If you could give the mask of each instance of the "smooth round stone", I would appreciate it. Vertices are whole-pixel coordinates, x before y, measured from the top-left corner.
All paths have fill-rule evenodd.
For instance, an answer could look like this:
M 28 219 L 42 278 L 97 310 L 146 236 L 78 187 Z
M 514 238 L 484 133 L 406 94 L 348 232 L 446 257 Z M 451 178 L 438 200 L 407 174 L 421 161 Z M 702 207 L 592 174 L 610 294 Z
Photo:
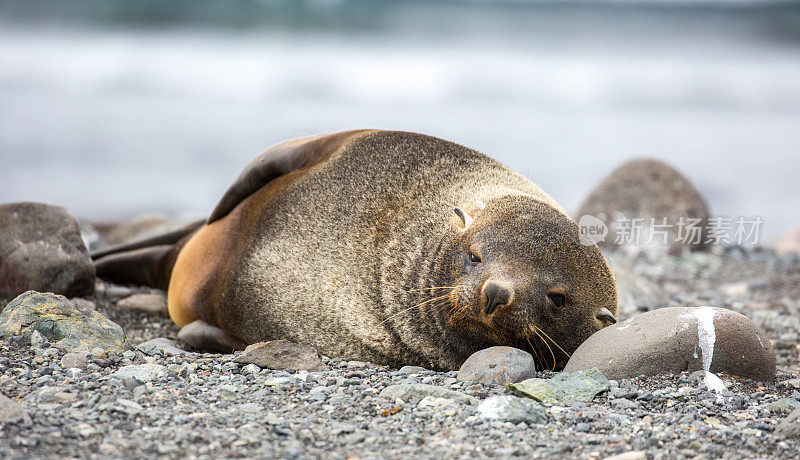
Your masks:
M 519 382 L 535 375 L 535 365 L 533 357 L 529 353 L 516 348 L 504 346 L 495 346 L 474 353 L 465 361 L 458 372 L 457 379 L 461 381 L 472 382 L 478 382 L 491 385 L 502 385 Z
M 769 339 L 764 331 L 743 315 L 723 308 L 701 307 L 672 307 L 659 309 L 635 316 L 623 322 L 601 329 L 584 342 L 572 355 L 564 371 L 573 372 L 586 369 L 597 368 L 609 379 L 617 379 L 703 370 L 703 357 L 710 357 L 710 372 L 723 373 L 760 381 L 773 381 L 776 374 L 776 357 Z

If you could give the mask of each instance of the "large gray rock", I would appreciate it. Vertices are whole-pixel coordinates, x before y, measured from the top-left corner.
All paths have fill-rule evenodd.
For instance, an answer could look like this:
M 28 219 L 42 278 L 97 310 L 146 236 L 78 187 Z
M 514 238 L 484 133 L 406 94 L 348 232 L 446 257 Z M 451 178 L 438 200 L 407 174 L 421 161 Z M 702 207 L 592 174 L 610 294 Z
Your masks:
M 710 371 L 714 373 L 724 373 L 761 381 L 773 381 L 776 373 L 776 357 L 770 341 L 765 332 L 744 316 L 723 308 L 701 307 L 670 307 L 656 310 L 634 316 L 623 322 L 601 329 L 584 342 L 573 354 L 565 368 L 566 373 L 585 369 L 596 368 L 609 378 L 616 379 L 704 370 L 704 358 L 710 361 Z
M 800 439 L 800 408 L 796 408 L 784 419 L 780 423 L 773 434 L 780 439 Z
M 309 344 L 298 344 L 285 340 L 275 340 L 266 342 L 260 342 L 250 345 L 239 355 L 235 358 L 235 362 L 246 364 L 254 364 L 260 367 L 279 370 L 288 369 L 312 371 L 322 371 L 330 368 L 322 362 L 317 349 Z
M 95 281 L 95 272 L 93 264 L 82 239 L 78 223 L 64 208 L 38 203 L 24 203 L 0 204 L 0 298 L 10 299 L 28 290 L 59 293 L 69 297 L 87 295 L 93 293 Z
M 533 357 L 529 353 L 516 348 L 504 346 L 495 346 L 474 353 L 463 363 L 457 375 L 458 380 L 463 381 L 478 382 L 491 385 L 504 385 L 508 383 L 515 383 L 534 376 L 536 370 Z
M 666 252 L 677 254 L 686 249 L 694 250 L 704 248 L 707 235 L 705 230 L 709 213 L 706 203 L 694 186 L 678 171 L 660 161 L 640 159 L 628 161 L 615 170 L 592 191 L 581 206 L 575 216 L 575 220 L 580 224 L 583 216 L 593 216 L 608 225 L 609 232 L 604 240 L 596 241 L 600 247 L 611 248 L 623 246 L 633 252 L 644 250 L 658 254 Z M 642 223 L 645 230 L 650 228 L 650 219 L 654 217 L 656 224 L 661 224 L 664 217 L 668 226 L 660 228 L 667 231 L 666 244 L 660 234 L 655 234 L 652 242 L 648 246 L 649 232 L 643 232 L 639 241 L 628 242 L 624 240 L 618 243 L 617 238 L 625 223 L 638 218 L 644 219 Z M 699 219 L 698 228 L 702 228 L 697 241 L 693 238 L 682 238 L 678 233 L 678 227 L 681 217 L 686 224 L 691 219 Z
M 527 398 L 523 398 L 507 395 L 501 395 L 497 396 L 492 396 L 486 399 L 478 405 L 477 410 L 481 416 L 485 418 L 516 423 L 524 422 L 532 424 L 541 424 L 547 422 L 547 416 L 545 410 L 539 403 Z
M 36 330 L 55 347 L 67 352 L 76 353 L 90 353 L 93 348 L 98 347 L 108 352 L 123 352 L 127 346 L 124 333 L 121 327 L 93 309 L 78 307 L 61 295 L 29 291 L 20 295 L 7 305 L 0 315 L 0 337 L 5 338 L 21 335 L 30 337 Z
M 595 369 L 589 369 L 571 373 L 567 372 L 560 373 L 549 379 L 531 378 L 515 384 L 508 384 L 507 390 L 516 395 L 531 398 L 549 404 L 563 404 L 570 401 L 590 401 L 598 394 L 610 389 L 610 383 L 604 375 Z

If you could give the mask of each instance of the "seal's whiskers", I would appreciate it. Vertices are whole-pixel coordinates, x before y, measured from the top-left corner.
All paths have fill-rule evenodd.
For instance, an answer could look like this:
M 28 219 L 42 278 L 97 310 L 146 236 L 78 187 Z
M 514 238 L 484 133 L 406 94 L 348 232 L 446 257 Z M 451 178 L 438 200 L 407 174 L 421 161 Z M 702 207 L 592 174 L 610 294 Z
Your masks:
M 460 296 L 456 290 L 457 289 L 453 289 L 450 294 L 449 298 L 449 302 L 452 306 L 446 315 L 446 318 L 449 323 L 456 319 L 458 319 L 453 317 L 456 313 L 460 313 L 464 316 L 467 316 L 465 311 L 466 307 L 460 301 Z
M 534 354 L 535 354 L 537 361 L 543 364 L 544 362 L 539 354 L 538 350 L 534 347 L 530 340 L 530 338 L 527 333 L 526 333 L 524 337 Z
M 424 301 L 402 310 L 398 312 L 391 315 L 382 321 L 380 324 L 382 324 L 391 319 L 399 315 L 420 307 L 432 302 L 443 299 L 448 298 L 449 294 L 446 295 L 438 296 Z
M 555 369 L 556 358 L 552 349 L 545 338 L 541 335 L 544 332 L 535 325 L 530 325 L 533 331 L 543 342 L 550 352 L 553 362 L 552 366 L 550 369 L 551 371 Z
M 415 289 L 405 290 L 405 292 L 415 292 L 432 290 L 443 289 L 453 289 L 457 287 L 458 286 L 436 286 L 432 287 Z
M 560 350 L 568 357 L 566 358 L 571 358 L 571 357 L 570 353 L 566 352 L 558 343 L 548 336 L 545 332 L 540 329 L 538 330 Z

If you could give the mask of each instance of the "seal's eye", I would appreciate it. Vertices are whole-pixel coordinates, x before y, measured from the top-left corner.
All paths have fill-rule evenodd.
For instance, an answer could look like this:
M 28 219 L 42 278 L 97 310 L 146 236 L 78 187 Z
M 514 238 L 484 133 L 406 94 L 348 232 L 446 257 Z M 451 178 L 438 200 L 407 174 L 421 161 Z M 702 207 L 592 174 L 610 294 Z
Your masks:
M 471 252 L 469 252 L 468 256 L 469 264 L 472 265 L 477 265 L 477 264 L 481 263 L 481 258 Z
M 560 310 L 564 307 L 565 303 L 565 298 L 564 294 L 558 293 L 549 293 L 547 296 L 550 303 L 556 310 Z

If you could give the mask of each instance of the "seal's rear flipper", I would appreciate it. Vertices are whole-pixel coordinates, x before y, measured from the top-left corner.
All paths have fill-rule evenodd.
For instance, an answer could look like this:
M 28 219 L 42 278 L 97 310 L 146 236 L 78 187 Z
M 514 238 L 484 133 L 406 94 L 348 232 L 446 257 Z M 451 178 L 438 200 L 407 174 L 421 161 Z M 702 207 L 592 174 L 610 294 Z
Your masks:
M 120 253 L 132 250 L 162 245 L 171 245 L 177 243 L 200 228 L 205 222 L 205 218 L 191 223 L 181 228 L 168 232 L 144 239 L 100 249 L 92 252 L 90 257 L 95 261 L 109 254 Z
M 169 277 L 175 257 L 169 257 L 174 245 L 162 245 L 107 255 L 93 262 L 99 278 L 121 283 L 130 283 L 154 287 L 166 290 L 168 286 Z
M 202 320 L 196 320 L 185 326 L 179 331 L 178 338 L 193 347 L 198 349 L 216 352 L 230 353 L 236 350 L 243 350 L 248 345 L 239 339 L 228 334 L 221 329 L 214 326 Z
M 193 233 L 203 225 L 204 219 L 177 230 L 142 240 L 102 249 L 91 254 L 98 277 L 116 282 L 151 286 L 166 290 L 169 284 L 170 276 L 178 254 L 183 245 Z

